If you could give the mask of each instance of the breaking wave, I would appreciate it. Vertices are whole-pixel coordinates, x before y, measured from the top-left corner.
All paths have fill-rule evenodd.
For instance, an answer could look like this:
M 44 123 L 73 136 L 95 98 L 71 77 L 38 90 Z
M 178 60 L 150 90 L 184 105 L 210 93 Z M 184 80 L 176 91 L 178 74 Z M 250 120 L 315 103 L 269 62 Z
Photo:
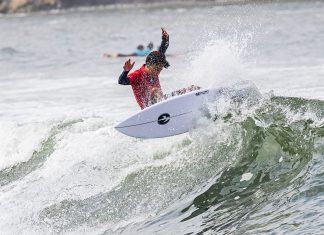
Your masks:
M 295 223 L 299 224 L 299 231 L 310 232 L 310 226 L 306 226 L 307 221 L 324 214 L 320 211 L 312 213 L 306 205 L 307 198 L 323 193 L 322 173 L 324 146 L 324 101 L 289 97 L 278 97 L 268 94 L 262 97 L 254 87 L 250 86 L 248 96 L 243 99 L 223 98 L 209 104 L 206 108 L 208 114 L 197 121 L 196 126 L 189 134 L 160 140 L 145 141 L 124 137 L 117 141 L 115 147 L 104 148 L 105 141 L 100 139 L 103 134 L 114 140 L 120 134 L 106 131 L 113 127 L 100 118 L 76 120 L 52 126 L 39 145 L 28 159 L 6 167 L 0 171 L 0 181 L 2 189 L 22 182 L 33 185 L 28 176 L 32 174 L 38 174 L 37 180 L 48 177 L 42 185 L 51 186 L 59 192 L 67 192 L 63 195 L 54 192 L 53 198 L 44 192 L 36 195 L 37 201 L 49 197 L 48 202 L 34 209 L 27 222 L 29 231 L 33 227 L 36 234 L 49 230 L 56 233 L 68 232 L 77 233 L 84 231 L 105 234 L 130 234 L 136 232 L 142 234 L 165 234 L 178 232 L 182 234 L 201 234 L 207 231 L 212 231 L 221 234 L 235 233 L 260 234 L 270 231 L 283 232 L 293 228 Z M 93 151 L 84 149 L 88 154 L 77 156 L 75 162 L 57 166 L 60 161 L 59 153 L 65 152 L 66 158 L 73 133 L 86 135 L 78 141 L 71 151 L 75 154 L 83 149 L 80 144 L 88 144 L 89 149 L 95 143 L 102 146 Z M 110 179 L 110 183 L 104 187 L 96 187 L 94 180 Z M 93 138 L 94 142 L 83 142 Z M 84 157 L 93 157 L 92 161 Z M 25 225 L 19 225 L 22 231 Z M 302 212 L 294 213 L 302 208 Z M 57 167 L 64 167 L 61 171 Z M 82 194 L 85 189 L 88 193 Z

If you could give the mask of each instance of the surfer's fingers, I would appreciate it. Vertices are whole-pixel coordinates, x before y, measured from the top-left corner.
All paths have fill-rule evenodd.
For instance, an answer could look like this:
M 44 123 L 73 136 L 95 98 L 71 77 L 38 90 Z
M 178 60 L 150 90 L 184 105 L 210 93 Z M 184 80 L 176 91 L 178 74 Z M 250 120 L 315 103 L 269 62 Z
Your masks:
M 166 28 L 161 27 L 162 33 L 164 35 L 168 34 L 166 33 L 168 32 L 164 29 Z
M 167 40 L 169 37 L 169 35 L 166 30 L 162 27 L 161 26 L 162 32 L 162 39 L 163 39 Z

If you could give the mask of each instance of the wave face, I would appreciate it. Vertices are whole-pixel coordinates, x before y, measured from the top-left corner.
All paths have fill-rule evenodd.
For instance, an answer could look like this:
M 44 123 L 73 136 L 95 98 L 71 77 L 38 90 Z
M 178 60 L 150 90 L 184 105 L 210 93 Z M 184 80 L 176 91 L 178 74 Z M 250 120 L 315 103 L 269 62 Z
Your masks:
M 261 96 L 255 87 L 248 85 L 249 95 L 233 99 L 225 96 L 207 105 L 206 109 L 208 114 L 197 121 L 196 128 L 187 136 L 168 144 L 162 140 L 148 144 L 164 144 L 163 148 L 150 151 L 140 149 L 148 145 L 142 141 L 133 141 L 132 147 L 110 149 L 108 153 L 120 156 L 137 156 L 133 163 L 116 164 L 111 158 L 111 170 L 104 165 L 91 167 L 83 159 L 69 168 L 71 172 L 64 174 L 55 179 L 55 174 L 59 174 L 57 163 L 58 153 L 69 148 L 63 139 L 71 140 L 68 132 L 76 133 L 76 130 L 92 130 L 87 138 L 96 138 L 101 143 L 96 133 L 103 127 L 101 121 L 76 120 L 48 128 L 48 133 L 30 159 L 0 170 L 0 180 L 2 192 L 8 192 L 22 194 L 22 199 L 26 198 L 23 186 L 18 182 L 23 182 L 31 187 L 48 188 L 48 193 L 38 193 L 34 195 L 38 205 L 15 230 L 23 230 L 27 225 L 28 230 L 37 233 L 48 231 L 56 233 L 135 234 L 188 234 L 202 234 L 206 232 L 221 234 L 266 234 L 270 231 L 277 233 L 290 232 L 307 233 L 322 231 L 317 219 L 323 216 L 323 211 L 324 135 L 324 101 L 289 97 Z M 73 195 L 73 188 L 60 188 L 61 182 L 75 180 L 74 174 L 86 182 L 89 175 L 99 180 L 106 174 L 117 178 L 112 187 L 98 190 L 91 183 L 74 186 L 79 190 L 93 191 L 78 197 Z M 35 177 L 36 172 L 44 170 L 52 176 L 38 174 L 40 178 Z M 140 159 L 147 154 L 151 157 L 144 162 Z M 43 176 L 49 178 L 40 184 Z M 56 196 L 52 199 L 51 190 Z
M 324 111 L 324 102 L 298 98 L 272 97 L 263 101 L 255 107 L 249 107 L 254 111 L 246 116 L 238 105 L 230 104 L 217 120 L 203 124 L 203 128 L 192 133 L 191 153 L 195 152 L 197 162 L 195 162 L 195 179 L 200 177 L 205 179 L 193 190 L 184 196 L 162 215 L 149 222 L 142 224 L 139 231 L 149 234 L 164 234 L 178 232 L 184 234 L 202 234 L 208 231 L 214 234 L 266 234 L 272 232 L 281 234 L 285 232 L 306 234 L 320 232 L 319 218 L 323 216 L 323 195 L 323 185 L 324 127 L 323 123 Z

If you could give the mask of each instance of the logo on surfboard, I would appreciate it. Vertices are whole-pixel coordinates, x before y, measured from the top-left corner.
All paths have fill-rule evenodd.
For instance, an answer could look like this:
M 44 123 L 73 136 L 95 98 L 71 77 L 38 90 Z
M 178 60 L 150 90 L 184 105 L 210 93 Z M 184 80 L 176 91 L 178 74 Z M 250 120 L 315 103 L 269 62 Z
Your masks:
M 170 120 L 170 114 L 166 113 L 162 114 L 158 117 L 158 124 L 163 125 L 167 124 Z
M 204 90 L 206 91 L 203 91 L 195 93 L 196 96 L 203 95 L 201 94 L 206 94 L 210 91 L 208 90 Z

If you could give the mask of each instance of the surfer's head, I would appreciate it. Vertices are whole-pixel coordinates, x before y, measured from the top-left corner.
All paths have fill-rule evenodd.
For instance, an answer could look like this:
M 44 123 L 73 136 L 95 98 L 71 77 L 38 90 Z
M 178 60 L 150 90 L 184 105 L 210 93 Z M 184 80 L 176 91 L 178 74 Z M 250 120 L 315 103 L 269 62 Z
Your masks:
M 144 50 L 144 46 L 140 44 L 140 45 L 137 46 L 137 50 L 143 51 Z
M 161 67 L 162 65 L 161 71 L 164 66 L 164 68 L 168 68 L 170 65 L 166 59 L 164 54 L 158 51 L 152 51 L 146 58 L 146 65 L 149 66 L 156 66 Z
M 162 70 L 163 68 L 167 68 L 170 66 L 167 60 L 166 59 L 164 54 L 158 51 L 153 51 L 147 56 L 146 61 L 146 66 L 147 70 L 150 74 L 154 76 L 158 76 Z

